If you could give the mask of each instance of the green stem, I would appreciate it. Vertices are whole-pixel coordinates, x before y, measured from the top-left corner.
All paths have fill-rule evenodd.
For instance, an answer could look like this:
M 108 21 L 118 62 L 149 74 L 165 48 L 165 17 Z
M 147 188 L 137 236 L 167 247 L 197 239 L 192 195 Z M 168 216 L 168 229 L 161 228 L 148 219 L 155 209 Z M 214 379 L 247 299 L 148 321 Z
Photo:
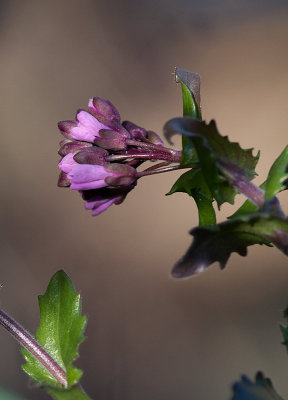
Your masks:
M 84 391 L 82 387 L 78 384 L 78 385 L 72 387 L 72 388 L 64 390 L 65 389 L 60 389 L 49 387 L 45 387 L 45 390 L 51 395 L 54 400 L 92 400 Z

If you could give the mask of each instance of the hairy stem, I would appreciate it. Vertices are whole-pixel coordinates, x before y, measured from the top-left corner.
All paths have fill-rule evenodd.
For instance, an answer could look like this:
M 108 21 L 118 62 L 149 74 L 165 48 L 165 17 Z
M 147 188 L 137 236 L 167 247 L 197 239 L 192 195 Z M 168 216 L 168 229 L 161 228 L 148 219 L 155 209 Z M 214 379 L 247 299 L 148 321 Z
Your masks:
M 0 310 L 0 324 L 25 348 L 43 365 L 60 384 L 67 388 L 67 378 L 66 373 L 59 365 L 42 347 L 28 331 L 27 331 L 11 317 L 2 310 Z

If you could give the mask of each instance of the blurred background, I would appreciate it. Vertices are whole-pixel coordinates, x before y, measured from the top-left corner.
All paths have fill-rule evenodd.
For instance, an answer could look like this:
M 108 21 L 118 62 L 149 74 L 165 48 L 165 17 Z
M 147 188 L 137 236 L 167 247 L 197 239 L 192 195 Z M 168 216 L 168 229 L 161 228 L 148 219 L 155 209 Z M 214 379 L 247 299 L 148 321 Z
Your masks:
M 59 269 L 65 269 L 82 295 L 84 313 L 88 314 L 87 339 L 81 346 L 77 365 L 85 370 L 81 383 L 93 399 L 129 400 L 164 399 L 228 399 L 231 394 L 231 383 L 244 372 L 251 376 L 260 369 L 270 376 L 278 392 L 285 397 L 288 392 L 288 361 L 278 325 L 288 300 L 288 258 L 275 249 L 252 246 L 246 259 L 234 254 L 223 272 L 216 264 L 195 278 L 181 281 L 173 280 L 168 273 L 192 241 L 187 232 L 198 222 L 194 201 L 183 194 L 164 197 L 179 174 L 175 173 L 144 178 L 121 206 L 114 206 L 99 217 L 91 217 L 78 194 L 66 189 L 57 188 L 58 141 L 62 140 L 56 126 L 59 120 L 73 119 L 77 109 L 87 107 L 88 99 L 97 96 L 108 98 L 118 107 L 122 117 L 161 134 L 164 121 L 182 114 L 180 88 L 174 83 L 173 72 L 175 66 L 198 72 L 202 78 L 202 106 L 204 118 L 217 120 L 219 130 L 246 148 L 261 149 L 257 182 L 263 182 L 271 164 L 287 143 L 288 61 L 288 1 L 170 0 L 123 1 L 79 0 L 46 1 L 28 0 L 1 0 L 0 5 L 1 93 L 1 242 L 1 306 L 34 334 L 39 321 L 37 295 L 45 292 L 49 279 Z M 0 333 L 0 384 L 32 400 L 49 398 L 39 389 L 30 389 L 26 375 L 21 370 L 22 357 L 17 343 L 1 328 Z M 221 219 L 233 212 L 233 206 L 224 206 Z M 286 194 L 281 197 L 284 209 L 288 212 Z

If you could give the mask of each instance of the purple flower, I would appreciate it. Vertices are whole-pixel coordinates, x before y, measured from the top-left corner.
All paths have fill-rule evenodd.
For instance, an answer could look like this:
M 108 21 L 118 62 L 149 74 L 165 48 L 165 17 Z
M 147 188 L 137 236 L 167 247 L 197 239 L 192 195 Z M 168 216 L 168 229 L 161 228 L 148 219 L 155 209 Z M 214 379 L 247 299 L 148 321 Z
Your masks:
M 74 160 L 74 154 L 72 153 L 70 153 L 65 156 L 64 156 L 58 165 L 60 170 L 68 174 L 69 173 L 72 171 L 73 167 L 74 167 L 79 164 Z
M 127 187 L 117 188 L 105 188 L 94 190 L 83 191 L 82 196 L 85 201 L 85 208 L 88 210 L 92 210 L 92 215 L 94 216 L 98 215 L 103 212 L 113 204 L 117 205 L 123 202 L 127 195 L 135 186 L 135 183 Z
M 79 191 L 102 188 L 108 186 L 126 186 L 132 184 L 136 179 L 136 171 L 134 168 L 127 165 L 117 164 L 106 164 L 105 166 L 99 165 L 77 164 L 71 168 L 67 175 L 71 183 L 71 189 L 74 190 L 81 190 Z
M 70 120 L 58 122 L 58 126 L 65 139 L 60 142 L 59 155 L 63 157 L 59 164 L 60 174 L 57 186 L 66 187 L 80 191 L 85 202 L 85 208 L 92 210 L 92 215 L 97 215 L 104 211 L 113 204 L 120 204 L 135 186 L 138 178 L 155 173 L 164 172 L 158 168 L 163 166 L 163 162 L 160 164 L 140 172 L 136 170 L 144 161 L 153 160 L 164 161 L 165 167 L 170 162 L 175 162 L 176 158 L 175 154 L 165 147 L 160 137 L 152 131 L 148 131 L 129 121 L 121 122 L 120 114 L 113 104 L 107 100 L 99 97 L 95 97 L 89 100 L 88 111 L 81 110 L 77 112 L 75 121 Z
M 82 141 L 93 143 L 96 137 L 98 136 L 101 129 L 109 129 L 108 126 L 100 122 L 93 116 L 88 112 L 83 110 L 79 110 L 76 117 L 78 121 L 62 121 L 57 124 L 62 134 L 67 138 Z

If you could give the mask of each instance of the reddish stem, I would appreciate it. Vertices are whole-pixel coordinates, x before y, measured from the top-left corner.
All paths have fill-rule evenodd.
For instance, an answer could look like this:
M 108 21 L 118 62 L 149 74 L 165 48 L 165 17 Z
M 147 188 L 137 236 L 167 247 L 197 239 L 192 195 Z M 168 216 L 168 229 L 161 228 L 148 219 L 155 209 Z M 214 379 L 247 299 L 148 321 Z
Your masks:
M 60 384 L 67 388 L 67 378 L 66 373 L 59 365 L 42 347 L 28 331 L 27 331 L 11 317 L 2 310 L 0 310 L 0 324 L 24 347 L 43 365 Z

